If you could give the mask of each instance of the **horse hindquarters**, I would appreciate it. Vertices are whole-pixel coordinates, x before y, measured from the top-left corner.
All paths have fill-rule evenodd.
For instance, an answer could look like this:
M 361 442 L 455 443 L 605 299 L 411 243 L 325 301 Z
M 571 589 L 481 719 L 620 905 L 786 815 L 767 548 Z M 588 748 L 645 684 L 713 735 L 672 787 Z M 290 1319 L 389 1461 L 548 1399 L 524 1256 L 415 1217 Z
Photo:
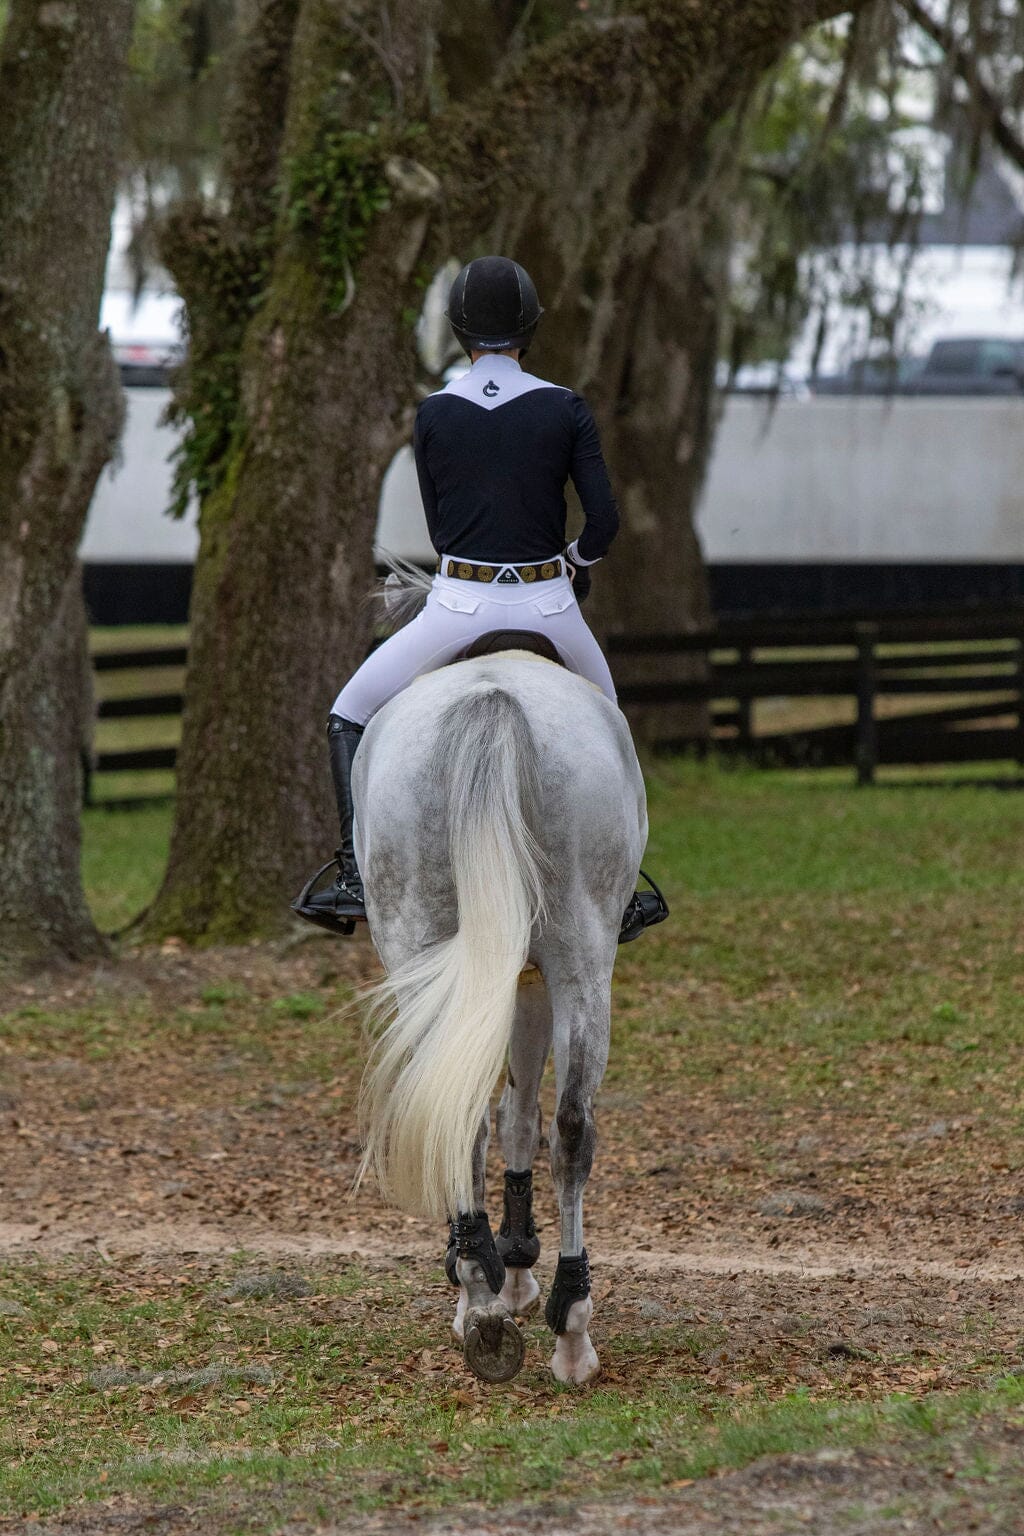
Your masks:
M 523 708 L 512 694 L 484 680 L 461 694 L 435 721 L 434 781 L 445 787 L 447 848 L 436 850 L 437 861 L 449 856 L 458 909 L 456 934 L 402 960 L 377 990 L 377 1014 L 387 1025 L 373 1052 L 364 1081 L 365 1166 L 374 1168 L 383 1197 L 407 1210 L 436 1219 L 474 1209 L 473 1149 L 493 1086 L 503 1065 L 513 1027 L 518 977 L 527 957 L 532 930 L 543 900 L 543 859 L 531 829 L 539 824 L 537 749 Z M 387 941 L 381 947 L 386 964 L 390 959 Z
M 483 1145 L 487 1097 L 510 1045 L 513 1083 L 503 1098 L 498 1127 L 513 1172 L 523 1175 L 537 1151 L 537 1087 L 554 1027 L 559 1105 L 551 1137 L 562 1218 L 562 1259 L 554 1288 L 570 1304 L 554 1318 L 559 1331 L 552 1368 L 562 1380 L 590 1380 L 598 1367 L 587 1329 L 592 1309 L 588 1288 L 582 1289 L 582 1195 L 593 1157 L 593 1101 L 607 1054 L 611 975 L 622 911 L 634 886 L 646 830 L 643 784 L 624 719 L 580 678 L 539 661 L 509 657 L 479 660 L 423 679 L 370 722 L 357 803 L 357 844 L 366 878 L 371 932 L 391 975 L 383 991 L 396 1021 L 375 1055 L 366 1096 L 371 1118 L 369 1157 L 382 1167 L 382 1189 L 411 1209 L 433 1213 L 446 1201 L 454 1214 L 483 1199 L 472 1186 L 472 1143 Z M 490 1297 L 459 1259 L 467 1326 L 474 1308 L 527 1310 L 534 1297 L 530 1268 L 508 1270 L 501 1298 Z M 531 1002 L 514 1025 L 517 973 L 530 954 L 547 985 L 527 988 Z M 532 927 L 516 914 L 539 910 L 542 866 L 530 833 L 541 830 L 552 864 L 543 867 L 549 913 Z M 455 1177 L 446 1186 L 430 1128 L 440 1122 L 438 1136 L 450 1147 L 461 1138 Z M 528 1215 L 510 1212 L 509 1237 L 530 1237 Z M 487 1007 L 464 980 L 470 969 L 490 991 Z M 429 1078 L 405 1137 L 406 1105 Z M 428 942 L 454 926 L 455 894 L 461 919 L 457 935 Z M 518 882 L 519 900 L 501 896 L 509 881 Z M 455 1029 L 459 1003 L 473 1011 Z M 412 1166 L 412 1199 L 402 1183 Z M 539 1007 L 546 993 L 552 1013 Z

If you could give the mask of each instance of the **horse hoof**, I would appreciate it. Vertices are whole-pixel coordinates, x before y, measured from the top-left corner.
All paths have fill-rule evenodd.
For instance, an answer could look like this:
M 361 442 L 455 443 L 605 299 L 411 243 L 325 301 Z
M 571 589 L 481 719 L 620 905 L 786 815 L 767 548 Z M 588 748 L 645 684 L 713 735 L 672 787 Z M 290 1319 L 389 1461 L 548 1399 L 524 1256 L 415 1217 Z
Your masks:
M 511 1316 L 504 1312 L 479 1312 L 469 1320 L 465 1335 L 464 1358 L 471 1371 L 482 1380 L 493 1383 L 508 1381 L 517 1375 L 523 1364 L 525 1356 L 525 1342 L 522 1334 Z

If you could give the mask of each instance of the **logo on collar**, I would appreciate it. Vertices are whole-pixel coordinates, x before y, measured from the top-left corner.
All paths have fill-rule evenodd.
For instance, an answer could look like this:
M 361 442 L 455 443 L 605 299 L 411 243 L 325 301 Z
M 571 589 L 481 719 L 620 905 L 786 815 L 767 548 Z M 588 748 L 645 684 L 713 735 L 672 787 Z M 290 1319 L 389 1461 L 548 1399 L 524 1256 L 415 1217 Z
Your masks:
M 492 398 L 499 393 L 499 388 L 492 379 L 483 388 L 482 394 L 487 397 Z

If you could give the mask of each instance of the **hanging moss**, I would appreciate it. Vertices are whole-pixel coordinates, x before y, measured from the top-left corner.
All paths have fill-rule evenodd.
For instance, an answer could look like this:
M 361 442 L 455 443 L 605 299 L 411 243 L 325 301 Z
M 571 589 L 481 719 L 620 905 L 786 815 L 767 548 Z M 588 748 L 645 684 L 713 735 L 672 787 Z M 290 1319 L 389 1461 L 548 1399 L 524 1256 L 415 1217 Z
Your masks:
M 268 276 L 268 240 L 233 237 L 223 219 L 196 205 L 183 209 L 168 229 L 164 242 L 164 254 L 187 300 L 189 354 L 175 381 L 175 396 L 167 417 L 183 430 L 174 458 L 171 515 L 184 516 L 193 494 L 203 503 L 220 487 L 233 446 L 240 436 L 239 355 L 246 327 L 264 300 Z
M 362 253 L 376 215 L 390 206 L 390 190 L 383 171 L 387 153 L 376 131 L 360 132 L 325 123 L 309 152 L 288 162 L 285 168 L 287 221 L 291 230 L 314 241 L 317 265 L 325 281 L 327 307 L 332 314 L 344 310 L 351 298 L 354 268 Z

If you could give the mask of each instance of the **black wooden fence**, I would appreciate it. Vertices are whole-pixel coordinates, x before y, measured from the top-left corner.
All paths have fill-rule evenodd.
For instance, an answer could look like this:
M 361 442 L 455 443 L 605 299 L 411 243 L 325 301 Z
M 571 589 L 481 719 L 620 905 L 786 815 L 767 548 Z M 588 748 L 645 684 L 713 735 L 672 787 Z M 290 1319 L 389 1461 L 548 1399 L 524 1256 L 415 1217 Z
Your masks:
M 1024 607 L 985 613 L 888 615 L 860 620 L 810 618 L 730 620 L 703 634 L 612 637 L 608 643 L 614 672 L 616 656 L 642 657 L 651 664 L 651 680 L 622 685 L 619 696 L 623 706 L 702 702 L 712 705 L 714 750 L 738 752 L 761 762 L 804 766 L 854 764 L 859 783 L 871 783 L 879 765 L 1013 761 L 1024 767 Z M 755 733 L 753 703 L 780 698 L 847 698 L 857 701 L 854 723 Z M 683 653 L 707 659 L 704 677 L 691 683 L 659 680 L 658 660 Z M 880 713 L 877 701 L 884 696 L 899 697 L 900 709 Z M 659 744 L 664 750 L 681 750 L 694 743 L 665 737 Z M 947 701 L 927 709 L 920 701 L 940 697 Z
M 810 618 L 724 620 L 708 631 L 673 635 L 612 636 L 608 646 L 614 673 L 617 658 L 628 659 L 632 680 L 620 684 L 620 703 L 650 708 L 691 702 L 709 706 L 713 727 L 711 741 L 667 736 L 657 743 L 663 750 L 712 750 L 745 755 L 759 762 L 798 766 L 852 765 L 859 783 L 871 784 L 880 765 L 1011 761 L 1024 769 L 1024 605 L 1004 610 L 953 614 L 886 615 L 861 620 Z M 856 701 L 854 722 L 771 731 L 755 730 L 754 704 L 782 698 L 847 698 Z M 188 655 L 183 645 L 99 653 L 94 658 L 96 673 L 184 666 Z M 99 719 L 177 717 L 183 704 L 179 691 L 103 699 Z M 173 746 L 98 752 L 93 767 L 94 773 L 174 769 L 176 754 Z M 680 656 L 693 657 L 699 675 L 690 681 L 667 680 L 665 673 Z M 899 697 L 899 710 L 879 710 L 880 698 Z M 927 708 L 930 697 L 944 701 Z

